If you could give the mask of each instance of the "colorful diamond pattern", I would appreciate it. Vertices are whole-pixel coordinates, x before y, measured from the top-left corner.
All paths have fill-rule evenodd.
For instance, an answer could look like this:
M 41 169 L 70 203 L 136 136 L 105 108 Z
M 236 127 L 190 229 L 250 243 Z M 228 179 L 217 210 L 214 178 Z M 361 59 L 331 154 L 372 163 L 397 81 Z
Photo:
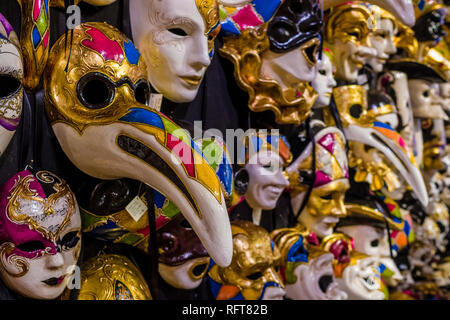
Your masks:
M 35 50 L 38 50 L 38 48 L 41 44 L 44 48 L 47 48 L 49 44 L 49 32 L 48 9 L 48 0 L 42 1 L 44 0 L 35 0 L 34 4 L 33 13 L 33 18 L 35 26 L 34 26 L 32 34 L 33 45 Z

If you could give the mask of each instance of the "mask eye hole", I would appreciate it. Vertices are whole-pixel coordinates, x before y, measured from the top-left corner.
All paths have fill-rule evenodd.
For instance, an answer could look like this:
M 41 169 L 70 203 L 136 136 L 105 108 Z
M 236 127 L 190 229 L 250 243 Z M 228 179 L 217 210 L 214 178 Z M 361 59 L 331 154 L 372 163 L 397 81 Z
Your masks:
M 379 241 L 380 240 L 376 239 L 372 241 L 371 241 L 370 245 L 372 246 L 370 247 L 378 247 L 379 245 Z
M 319 74 L 325 76 L 326 75 L 326 71 L 322 69 L 320 71 L 319 69 Z
M 332 200 L 332 195 L 330 194 L 326 194 L 328 195 L 324 195 L 320 197 L 321 199 L 326 200 Z
M 21 244 L 17 246 L 18 249 L 24 252 L 32 252 L 45 249 L 45 247 L 43 243 L 39 241 L 30 241 Z
M 77 86 L 77 91 L 79 100 L 83 103 L 84 106 L 90 109 L 100 109 L 105 107 L 112 103 L 115 95 L 115 89 L 114 85 L 110 79 L 106 76 L 100 73 L 89 73 L 80 79 Z
M 357 119 L 360 118 L 363 111 L 363 109 L 361 105 L 359 104 L 355 104 L 351 106 L 349 111 L 351 116 Z
M 186 37 L 188 34 L 181 28 L 169 28 L 168 31 L 173 34 L 183 37 Z
M 192 227 L 186 219 L 184 219 L 180 224 L 183 228 L 192 230 Z
M 428 90 L 427 90 L 423 92 L 423 96 L 425 97 L 429 97 L 430 94 Z
M 3 74 L 0 74 L 0 98 L 2 99 L 7 98 L 13 95 L 19 91 L 21 87 L 21 82 L 17 79 L 11 76 Z
M 137 102 L 147 105 L 150 93 L 150 90 L 148 84 L 145 80 L 140 80 L 137 85 L 135 91 L 135 98 Z
M 257 280 L 262 277 L 262 273 L 260 272 L 256 272 L 254 273 L 253 273 L 249 275 L 247 275 L 247 277 L 248 279 L 253 281 Z
M 70 249 L 76 246 L 80 238 L 77 231 L 74 231 L 70 232 L 65 235 L 64 236 L 61 241 L 61 245 L 63 248 L 64 249 Z

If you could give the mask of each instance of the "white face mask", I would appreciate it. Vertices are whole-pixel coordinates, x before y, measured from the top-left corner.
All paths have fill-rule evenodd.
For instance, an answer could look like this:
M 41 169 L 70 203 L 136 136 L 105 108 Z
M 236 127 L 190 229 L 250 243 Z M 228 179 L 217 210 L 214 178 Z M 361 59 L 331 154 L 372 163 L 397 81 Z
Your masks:
M 382 71 L 384 65 L 389 58 L 392 54 L 396 53 L 396 49 L 395 45 L 393 41 L 396 30 L 394 30 L 394 25 L 392 21 L 388 19 L 381 19 L 379 24 L 379 28 L 375 31 L 370 34 L 369 37 L 372 47 L 377 51 L 377 55 L 369 59 L 368 63 L 374 71 L 378 73 Z
M 444 109 L 446 110 L 450 110 L 450 82 L 446 82 L 439 85 L 440 93 L 441 98 L 444 100 Z
M 295 300 L 343 300 L 347 299 L 347 294 L 338 288 L 338 285 L 334 277 L 332 264 L 333 254 L 329 253 L 325 253 L 313 259 L 307 264 L 301 264 L 295 268 L 294 274 L 298 280 L 293 284 L 286 284 L 286 297 Z
M 206 274 L 208 267 L 210 259 L 209 257 L 202 257 L 189 260 L 181 265 L 173 266 L 168 265 L 161 263 L 159 263 L 158 271 L 163 280 L 173 287 L 180 289 L 190 290 L 198 287 L 201 283 L 203 278 Z M 198 268 L 198 272 L 197 273 L 196 268 Z
M 413 112 L 415 118 L 448 119 L 443 109 L 444 101 L 438 96 L 437 91 L 433 84 L 428 81 L 419 79 L 413 79 L 408 81 L 408 84 Z
M 332 63 L 327 55 L 323 53 L 322 58 L 318 63 L 317 68 L 318 71 L 315 78 L 312 81 L 312 86 L 317 93 L 318 93 L 318 97 L 314 105 L 314 108 L 319 108 L 328 106 L 330 103 L 332 93 L 332 89 L 337 85 L 336 81 L 334 80 L 333 69 Z
M 274 209 L 278 200 L 285 188 L 289 186 L 289 182 L 283 174 L 283 169 L 284 161 L 276 152 L 266 151 L 262 151 L 252 156 L 245 167 L 249 176 L 249 180 L 247 192 L 245 193 L 245 197 L 250 206 L 254 209 L 270 210 Z
M 187 102 L 194 100 L 206 70 L 210 63 L 213 51 L 213 42 L 216 34 L 219 30 L 213 22 L 216 18 L 217 6 L 216 1 L 207 1 L 208 7 L 203 10 L 207 17 L 203 16 L 196 4 L 197 0 L 132 0 L 130 4 L 130 15 L 133 38 L 134 42 L 142 55 L 147 66 L 149 80 L 153 87 L 170 100 L 178 103 Z M 205 19 L 209 21 L 207 26 Z
M 349 81 L 350 82 L 354 82 L 357 80 L 359 71 L 370 58 L 376 56 L 376 50 L 367 46 L 363 45 L 358 45 L 351 41 L 344 42 L 340 39 L 336 39 L 334 47 L 335 48 L 336 66 L 337 67 L 336 74 L 336 79 Z
M 12 138 L 20 121 L 22 111 L 23 95 L 23 87 L 22 83 L 24 74 L 22 60 L 20 50 L 17 45 L 6 39 L 16 39 L 14 31 L 9 31 L 9 36 L 6 30 L 11 26 L 6 27 L 7 22 L 0 13 L 0 156 L 4 153 Z

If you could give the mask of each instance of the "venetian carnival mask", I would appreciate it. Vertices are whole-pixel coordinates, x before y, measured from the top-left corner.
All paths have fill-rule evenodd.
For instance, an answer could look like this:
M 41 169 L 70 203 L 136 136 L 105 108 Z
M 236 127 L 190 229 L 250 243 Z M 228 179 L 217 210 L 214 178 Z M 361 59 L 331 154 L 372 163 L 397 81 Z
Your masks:
M 66 183 L 55 175 L 47 171 L 37 171 L 30 169 L 18 173 L 2 185 L 0 192 L 0 276 L 3 282 L 10 288 L 25 297 L 36 299 L 55 299 L 63 293 L 75 269 L 81 249 L 81 221 L 77 203 L 74 195 Z
M 379 7 L 375 6 L 369 6 L 376 19 L 376 28 L 369 36 L 371 46 L 377 51 L 377 55 L 375 57 L 371 57 L 368 61 L 368 65 L 372 68 L 372 70 L 378 73 L 382 71 L 384 65 L 391 55 L 396 53 L 396 48 L 394 42 L 394 36 L 397 32 L 397 23 L 395 18 L 390 13 Z
M 444 102 L 439 96 L 437 92 L 435 87 L 429 81 L 422 79 L 409 79 L 408 84 L 410 94 L 413 113 L 416 118 L 446 119 L 448 118 L 443 109 Z
M 337 84 L 334 78 L 335 67 L 332 64 L 330 59 L 327 54 L 324 53 L 321 60 L 318 63 L 317 68 L 317 72 L 316 76 L 312 81 L 312 86 L 317 93 L 318 93 L 318 97 L 314 105 L 314 108 L 319 108 L 329 106 L 331 99 L 333 89 Z
M 65 46 L 65 35 L 57 41 L 50 52 L 49 63 L 44 76 L 44 85 L 46 96 L 46 111 L 54 132 L 64 152 L 81 171 L 96 178 L 109 180 L 128 178 L 140 181 L 161 192 L 182 212 L 218 265 L 227 265 L 232 259 L 232 242 L 225 202 L 220 183 L 214 170 L 203 157 L 187 133 L 162 114 L 145 105 L 149 91 L 144 61 L 129 39 L 116 29 L 104 23 L 87 23 L 74 28 L 71 49 Z
M 431 119 L 421 119 L 420 123 L 421 125 L 423 141 L 423 153 L 422 160 L 424 171 L 431 172 L 444 169 L 445 165 L 443 161 L 445 154 L 446 140 L 445 136 L 444 119 Z
M 181 289 L 193 289 L 199 286 L 208 269 L 210 259 L 206 250 L 201 243 L 199 239 L 186 220 L 180 215 L 176 220 L 172 221 L 158 231 L 157 236 L 159 255 L 158 254 L 159 264 L 158 271 L 163 280 L 173 287 Z
M 424 12 L 422 15 L 417 18 L 416 23 L 412 28 L 415 34 L 415 36 L 419 42 L 426 42 L 431 41 L 437 43 L 440 39 L 442 37 L 446 35 L 445 31 L 443 30 L 443 26 L 445 22 L 445 17 L 448 10 L 442 6 L 435 4 L 436 9 L 434 10 L 430 9 L 428 12 Z
M 151 294 L 147 284 L 143 276 L 137 267 L 126 257 L 114 254 L 100 254 L 83 263 L 81 277 L 81 285 L 78 300 L 152 300 Z
M 439 250 L 444 251 L 448 241 L 447 239 L 447 235 L 450 230 L 450 225 L 448 208 L 444 203 L 440 202 L 435 202 L 433 205 L 432 210 L 430 210 L 430 218 L 434 220 L 439 229 L 439 234 L 436 239 L 436 246 Z
M 153 87 L 169 100 L 179 103 L 194 100 L 206 70 L 210 63 L 214 52 L 214 39 L 220 30 L 218 6 L 216 0 L 166 0 L 162 1 L 152 0 L 132 0 L 130 4 L 130 17 L 133 39 L 142 55 L 147 66 L 148 78 Z
M 299 225 L 294 228 L 279 229 L 272 232 L 271 237 L 280 250 L 282 256 L 281 269 L 281 273 L 286 285 L 286 297 L 295 300 L 344 300 L 348 297 L 343 291 L 339 289 L 333 274 L 333 254 L 325 251 L 307 242 L 305 238 L 305 233 L 301 226 Z
M 304 209 L 300 214 L 299 221 L 311 231 L 316 233 L 320 239 L 332 233 L 334 227 L 341 217 L 345 216 L 344 199 L 345 192 L 349 188 L 347 159 L 345 151 L 345 139 L 341 131 L 334 127 L 328 127 L 318 132 L 314 137 L 315 145 L 315 176 L 311 193 L 308 201 Z M 312 160 L 313 145 L 309 144 L 305 150 L 286 170 L 288 174 L 290 182 L 290 186 L 293 190 L 293 195 L 291 201 L 294 213 L 299 211 L 305 193 L 307 189 L 306 182 L 303 178 L 307 172 L 311 170 Z
M 232 221 L 233 245 L 233 259 L 231 265 L 225 269 L 214 264 L 209 271 L 210 283 L 214 297 L 218 300 L 227 300 L 231 299 L 246 300 L 281 300 L 285 294 L 284 285 L 280 275 L 277 270 L 280 264 L 281 260 L 280 252 L 271 240 L 269 235 L 266 230 L 247 221 Z
M 370 24 L 367 22 L 374 19 L 368 8 L 363 5 L 357 4 L 344 4 L 333 9 L 328 18 L 326 26 L 326 41 L 330 44 L 330 48 L 334 53 L 336 69 L 336 79 L 351 82 L 356 82 L 360 70 L 369 59 L 377 56 L 377 52 L 371 45 L 369 36 L 371 32 L 375 31 L 374 23 Z
M 352 85 L 338 87 L 333 90 L 333 94 L 343 127 L 350 146 L 351 152 L 349 160 L 351 166 L 363 166 L 367 172 L 381 172 L 377 168 L 381 168 L 384 173 L 382 178 L 377 178 L 379 182 L 374 185 L 375 189 L 381 188 L 384 183 L 391 184 L 392 176 L 392 169 L 399 173 L 397 176 L 402 178 L 412 187 L 413 191 L 422 204 L 427 205 L 428 199 L 425 184 L 421 173 L 416 163 L 413 155 L 399 134 L 388 125 L 382 122 L 376 121 L 373 112 L 369 112 L 368 107 L 368 103 L 366 90 L 361 86 Z M 363 175 L 360 179 L 365 179 L 370 175 Z M 393 164 L 393 168 L 382 162 Z M 369 167 L 374 166 L 375 171 Z M 372 184 L 372 179 L 367 183 Z
M 22 111 L 23 95 L 23 81 L 24 73 L 22 61 L 20 45 L 17 36 L 12 27 L 3 15 L 0 13 L 0 156 L 4 153 L 10 142 L 20 121 Z
M 315 68 L 320 41 L 320 32 L 322 24 L 318 3 L 314 0 L 288 0 L 283 2 L 276 0 L 263 3 L 259 1 L 253 1 L 237 8 L 222 3 L 224 13 L 226 18 L 221 21 L 224 38 L 224 44 L 220 51 L 223 56 L 232 61 L 235 67 L 235 77 L 240 87 L 249 93 L 249 108 L 255 112 L 270 110 L 275 114 L 276 122 L 282 124 L 299 124 L 305 120 L 317 95 L 308 83 L 315 78 Z
M 438 286 L 443 287 L 450 285 L 450 258 L 447 257 L 440 262 L 437 267 L 433 274 L 433 277 L 435 281 Z
M 286 143 L 281 136 L 257 133 L 245 138 L 244 147 L 245 155 L 245 166 L 236 173 L 236 182 L 245 186 L 245 190 L 239 191 L 244 194 L 246 200 L 253 209 L 271 210 L 275 208 L 277 202 L 282 193 L 289 185 L 289 183 L 283 172 L 285 167 L 291 160 L 292 156 Z

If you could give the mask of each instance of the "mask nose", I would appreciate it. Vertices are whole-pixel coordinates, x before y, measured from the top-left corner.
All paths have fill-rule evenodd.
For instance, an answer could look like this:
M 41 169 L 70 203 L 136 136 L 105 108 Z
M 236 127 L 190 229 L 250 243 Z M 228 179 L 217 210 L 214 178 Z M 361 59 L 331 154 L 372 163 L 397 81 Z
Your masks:
M 332 210 L 331 211 L 331 215 L 337 217 L 344 217 L 346 216 L 346 212 L 343 195 L 339 193 L 335 193 L 333 196 L 333 200 L 332 200 L 334 205 Z
M 393 38 L 391 37 L 390 36 L 387 42 L 386 53 L 388 55 L 390 55 L 395 54 L 397 51 L 397 49 L 393 41 Z
M 209 54 L 208 40 L 206 35 L 202 35 L 200 40 L 195 42 L 194 43 L 194 50 L 189 54 L 187 54 L 191 56 L 191 61 L 190 65 L 197 71 L 199 71 L 206 68 L 210 65 L 211 61 Z
M 51 269 L 58 269 L 63 267 L 64 265 L 64 260 L 63 255 L 59 252 L 55 253 L 57 254 L 49 255 L 48 254 L 47 259 L 46 263 L 48 268 Z

